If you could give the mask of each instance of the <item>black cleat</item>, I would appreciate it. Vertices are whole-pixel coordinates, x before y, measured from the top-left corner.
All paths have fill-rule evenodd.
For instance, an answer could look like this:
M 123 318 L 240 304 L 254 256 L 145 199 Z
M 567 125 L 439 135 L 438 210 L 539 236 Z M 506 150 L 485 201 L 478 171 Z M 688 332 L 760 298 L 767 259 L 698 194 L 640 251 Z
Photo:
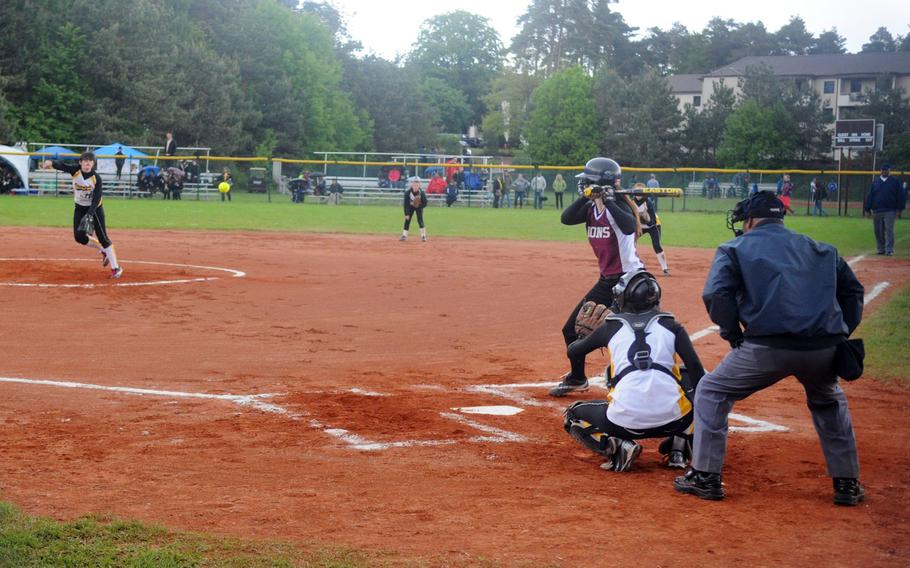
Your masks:
M 667 456 L 667 466 L 671 468 L 676 468 L 685 469 L 688 465 L 684 452 L 680 450 L 671 450 Z
M 587 378 L 579 382 L 571 379 L 571 373 L 567 373 L 566 375 L 563 375 L 561 382 L 549 391 L 549 395 L 553 397 L 563 397 L 572 392 L 583 392 L 589 390 L 589 384 Z
M 684 476 L 675 477 L 674 486 L 676 490 L 682 493 L 694 494 L 702 499 L 711 500 L 721 500 L 725 497 L 721 475 L 716 473 L 701 472 L 690 468 Z
M 853 478 L 833 478 L 834 494 L 833 501 L 835 505 L 854 506 L 863 501 L 865 496 L 864 489 L 857 479 Z
M 617 472 L 625 472 L 630 470 L 635 460 L 642 451 L 642 446 L 634 441 L 628 440 L 621 440 L 618 448 L 613 457 L 613 470 Z

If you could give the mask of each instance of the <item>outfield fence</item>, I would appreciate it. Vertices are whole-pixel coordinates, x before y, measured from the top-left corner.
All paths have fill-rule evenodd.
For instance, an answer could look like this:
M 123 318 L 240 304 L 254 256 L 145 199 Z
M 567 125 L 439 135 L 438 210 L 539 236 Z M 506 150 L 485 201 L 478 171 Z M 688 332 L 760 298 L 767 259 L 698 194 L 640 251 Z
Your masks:
M 206 155 L 197 172 L 187 172 L 180 194 L 181 199 L 204 200 L 222 200 L 226 198 L 218 188 L 226 168 L 231 177 L 231 196 L 241 192 L 259 195 L 262 201 L 340 204 L 351 205 L 398 204 L 408 176 L 419 175 L 424 189 L 435 173 L 461 183 L 456 207 L 491 207 L 512 208 L 519 205 L 516 184 L 519 174 L 528 180 L 539 172 L 548 181 L 543 209 L 556 208 L 557 200 L 553 190 L 554 179 L 560 174 L 566 184 L 563 206 L 574 200 L 576 193 L 575 175 L 584 167 L 509 163 L 500 157 L 443 155 L 342 153 L 318 152 L 315 159 L 274 158 L 251 156 L 236 157 Z M 809 186 L 814 178 L 824 190 L 823 210 L 828 215 L 859 216 L 867 193 L 877 172 L 856 170 L 805 170 L 801 169 L 747 170 L 689 167 L 626 167 L 624 173 L 623 186 L 649 182 L 652 174 L 661 187 L 682 188 L 682 197 L 656 197 L 659 211 L 725 212 L 757 185 L 758 190 L 777 191 L 779 180 L 786 174 L 794 186 L 791 206 L 798 214 L 812 214 L 816 206 Z M 146 166 L 181 168 L 199 156 L 195 155 L 168 156 L 168 163 L 159 157 L 144 158 L 138 166 L 120 174 L 101 172 L 106 195 L 131 199 L 162 199 L 176 196 L 158 180 L 151 184 L 141 175 Z M 9 188 L 13 194 L 39 196 L 71 194 L 70 178 L 67 174 L 46 168 L 42 161 L 52 156 L 35 152 L 0 152 L 0 164 L 9 168 L 8 158 L 27 156 L 29 161 L 28 187 Z M 508 191 L 508 202 L 493 193 L 493 178 L 500 178 Z M 430 194 L 431 204 L 444 204 L 444 194 Z M 533 207 L 533 191 L 524 195 L 523 207 Z M 58 159 L 77 159 L 79 154 L 59 154 Z M 336 180 L 343 191 L 332 193 L 331 186 Z M 910 172 L 892 171 L 892 175 L 902 177 Z M 117 158 L 113 155 L 98 155 L 97 158 Z M 833 181 L 835 191 L 827 189 Z

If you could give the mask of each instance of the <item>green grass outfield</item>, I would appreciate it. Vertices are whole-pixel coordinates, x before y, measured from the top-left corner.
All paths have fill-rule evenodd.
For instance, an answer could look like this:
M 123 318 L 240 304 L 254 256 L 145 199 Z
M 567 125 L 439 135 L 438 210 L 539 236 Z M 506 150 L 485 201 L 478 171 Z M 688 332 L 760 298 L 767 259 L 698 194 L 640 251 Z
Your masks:
M 233 202 L 208 201 L 106 200 L 105 207 L 109 229 L 114 236 L 119 228 L 155 229 L 302 231 L 397 235 L 401 230 L 402 208 L 395 205 L 360 206 L 349 204 L 334 207 L 316 203 L 292 204 L 284 197 L 271 203 L 263 202 L 264 196 L 236 193 Z M 430 207 L 424 213 L 430 236 L 449 236 L 554 241 L 582 241 L 585 235 L 579 228 L 560 225 L 558 211 L 551 207 L 544 210 L 461 207 Z M 854 217 L 844 218 L 834 217 L 818 218 L 799 215 L 787 219 L 787 225 L 798 231 L 834 245 L 846 256 L 874 250 L 874 239 L 870 220 Z M 718 213 L 670 212 L 665 198 L 662 204 L 663 241 L 666 245 L 711 248 L 733 236 L 726 228 L 724 214 Z M 68 197 L 18 197 L 2 196 L 0 200 L 0 226 L 24 226 L 69 227 L 72 219 L 72 199 Z M 905 247 L 898 247 L 897 255 L 908 256 Z M 898 225 L 898 238 L 906 225 L 902 220 Z

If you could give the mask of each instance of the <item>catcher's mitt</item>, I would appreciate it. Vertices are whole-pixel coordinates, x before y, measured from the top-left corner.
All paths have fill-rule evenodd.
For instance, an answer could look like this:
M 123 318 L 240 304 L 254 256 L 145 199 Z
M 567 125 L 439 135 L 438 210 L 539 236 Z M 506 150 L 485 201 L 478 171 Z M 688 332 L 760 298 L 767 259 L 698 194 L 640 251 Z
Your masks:
M 575 327 L 576 334 L 581 338 L 585 337 L 603 324 L 606 319 L 611 313 L 608 307 L 602 304 L 598 304 L 592 301 L 586 301 L 576 316 Z
M 94 235 L 94 216 L 91 214 L 85 214 L 82 218 L 77 229 L 81 232 L 83 232 L 87 235 Z

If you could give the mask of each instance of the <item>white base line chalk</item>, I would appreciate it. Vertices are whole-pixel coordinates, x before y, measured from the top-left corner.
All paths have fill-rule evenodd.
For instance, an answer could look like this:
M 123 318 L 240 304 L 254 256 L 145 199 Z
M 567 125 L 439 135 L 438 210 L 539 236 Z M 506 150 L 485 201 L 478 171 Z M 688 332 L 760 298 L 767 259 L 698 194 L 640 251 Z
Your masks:
M 120 287 L 152 286 L 211 281 L 221 278 L 214 276 L 210 277 L 187 278 L 140 282 L 122 282 L 99 284 L 60 284 L 0 282 L 0 286 L 43 288 L 87 288 Z M 226 268 L 187 264 L 134 260 L 127 260 L 124 265 L 140 264 L 177 267 L 226 272 L 237 278 L 245 277 L 246 273 L 242 271 Z M 35 262 L 97 262 L 97 259 L 49 258 L 0 258 L 0 262 L 18 261 Z

